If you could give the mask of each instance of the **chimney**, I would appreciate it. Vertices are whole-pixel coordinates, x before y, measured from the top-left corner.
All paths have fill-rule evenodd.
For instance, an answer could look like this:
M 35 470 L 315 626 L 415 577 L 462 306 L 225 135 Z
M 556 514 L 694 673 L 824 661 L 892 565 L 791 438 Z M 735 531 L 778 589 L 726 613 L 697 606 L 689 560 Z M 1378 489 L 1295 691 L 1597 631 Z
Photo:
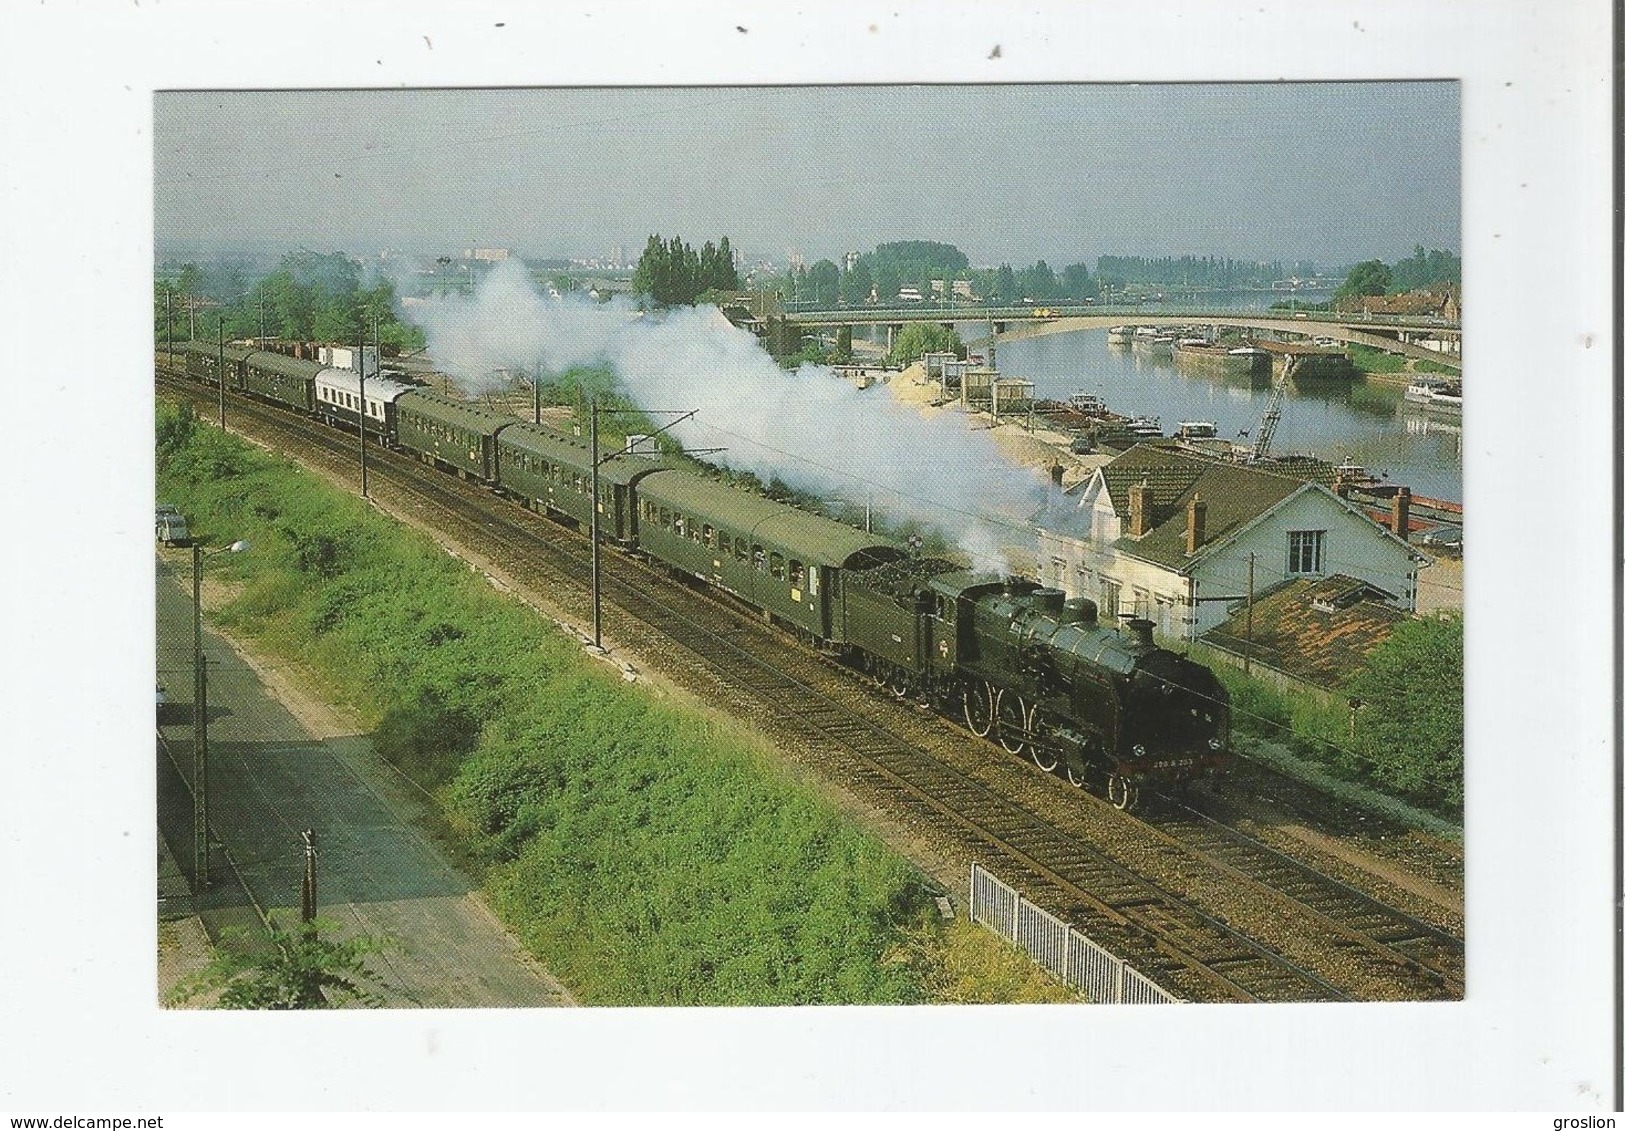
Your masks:
M 1401 486 L 1397 490 L 1393 500 L 1391 512 L 1391 531 L 1402 540 L 1408 540 L 1411 495 L 1409 487 Z
M 1192 496 L 1187 507 L 1186 555 L 1194 555 L 1205 542 L 1205 528 L 1207 505 L 1198 494 Z
M 1148 480 L 1143 479 L 1141 483 L 1131 486 L 1129 490 L 1130 517 L 1129 524 L 1129 537 L 1139 538 L 1148 533 L 1152 526 L 1150 514 L 1152 495 Z

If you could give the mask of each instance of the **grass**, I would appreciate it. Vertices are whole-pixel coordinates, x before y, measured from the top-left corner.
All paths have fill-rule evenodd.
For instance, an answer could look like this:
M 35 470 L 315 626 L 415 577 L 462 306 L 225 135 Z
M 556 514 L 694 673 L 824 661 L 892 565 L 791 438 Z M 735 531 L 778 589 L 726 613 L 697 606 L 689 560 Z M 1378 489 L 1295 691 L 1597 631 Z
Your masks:
M 481 864 L 490 901 L 517 935 L 584 1003 L 630 1005 L 901 1003 L 940 1000 L 1029 1000 L 1048 992 L 1039 981 L 1009 973 L 1007 955 L 990 964 L 978 932 L 943 931 L 926 881 L 904 858 L 854 826 L 737 733 L 627 686 L 532 611 L 494 591 L 438 547 L 296 468 L 199 423 L 186 411 L 161 405 L 158 426 L 158 491 L 190 516 L 195 533 L 207 541 L 247 537 L 255 552 L 220 557 L 217 572 L 236 592 L 219 616 L 226 625 L 315 673 L 332 700 L 354 706 L 374 731 L 375 749 L 435 795 L 466 850 Z

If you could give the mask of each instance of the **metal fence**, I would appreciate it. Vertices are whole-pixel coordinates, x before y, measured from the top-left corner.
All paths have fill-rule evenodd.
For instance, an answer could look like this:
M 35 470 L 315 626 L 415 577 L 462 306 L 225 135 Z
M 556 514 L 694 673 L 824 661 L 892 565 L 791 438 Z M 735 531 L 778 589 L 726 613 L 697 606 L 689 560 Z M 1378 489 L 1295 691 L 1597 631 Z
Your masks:
M 1125 963 L 1044 909 L 1033 904 L 980 865 L 972 863 L 970 917 L 1012 942 L 1070 987 L 1079 991 L 1091 1002 L 1105 1004 L 1167 1004 L 1181 1001 Z

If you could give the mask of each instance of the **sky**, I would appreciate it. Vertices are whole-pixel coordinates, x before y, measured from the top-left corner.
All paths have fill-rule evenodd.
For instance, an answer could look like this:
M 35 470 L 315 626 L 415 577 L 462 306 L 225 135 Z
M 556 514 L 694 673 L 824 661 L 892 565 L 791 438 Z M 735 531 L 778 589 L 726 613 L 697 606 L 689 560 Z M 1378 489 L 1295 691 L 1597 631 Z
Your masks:
M 812 261 L 894 240 L 929 239 L 956 244 L 976 265 L 1093 262 L 1100 255 L 1208 255 L 1315 263 L 1327 269 L 1370 258 L 1403 259 L 1417 245 L 1460 250 L 1460 91 L 1455 82 L 469 89 L 156 93 L 154 97 L 155 232 L 158 251 L 398 250 L 419 253 L 501 246 L 529 256 L 598 257 L 618 246 L 634 258 L 652 232 L 696 242 L 727 236 L 749 258 L 781 261 L 791 249 Z

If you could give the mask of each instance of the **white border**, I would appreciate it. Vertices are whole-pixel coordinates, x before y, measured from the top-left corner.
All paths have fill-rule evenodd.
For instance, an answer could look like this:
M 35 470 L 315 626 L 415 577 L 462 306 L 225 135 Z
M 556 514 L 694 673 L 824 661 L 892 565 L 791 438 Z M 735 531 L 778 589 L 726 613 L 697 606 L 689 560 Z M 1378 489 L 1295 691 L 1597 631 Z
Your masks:
M 1030 1108 L 1605 1108 L 1612 1102 L 1610 652 L 1611 403 L 1609 6 L 1600 0 L 1261 5 L 1221 2 L 979 4 L 953 0 L 818 5 L 600 3 L 576 9 L 500 4 L 85 2 L 6 8 L 0 27 L 4 77 L 5 288 L 10 514 L 4 811 L 6 977 L 0 995 L 0 1106 L 14 1111 L 716 1107 Z M 1442 78 L 1463 79 L 1467 341 L 1474 367 L 1466 453 L 1472 540 L 1469 592 L 1469 1000 L 1465 1005 L 1311 1008 L 623 1011 L 257 1017 L 159 1013 L 151 1001 L 150 746 L 132 738 L 148 714 L 150 480 L 128 469 L 149 467 L 150 119 L 153 88 L 893 81 Z

